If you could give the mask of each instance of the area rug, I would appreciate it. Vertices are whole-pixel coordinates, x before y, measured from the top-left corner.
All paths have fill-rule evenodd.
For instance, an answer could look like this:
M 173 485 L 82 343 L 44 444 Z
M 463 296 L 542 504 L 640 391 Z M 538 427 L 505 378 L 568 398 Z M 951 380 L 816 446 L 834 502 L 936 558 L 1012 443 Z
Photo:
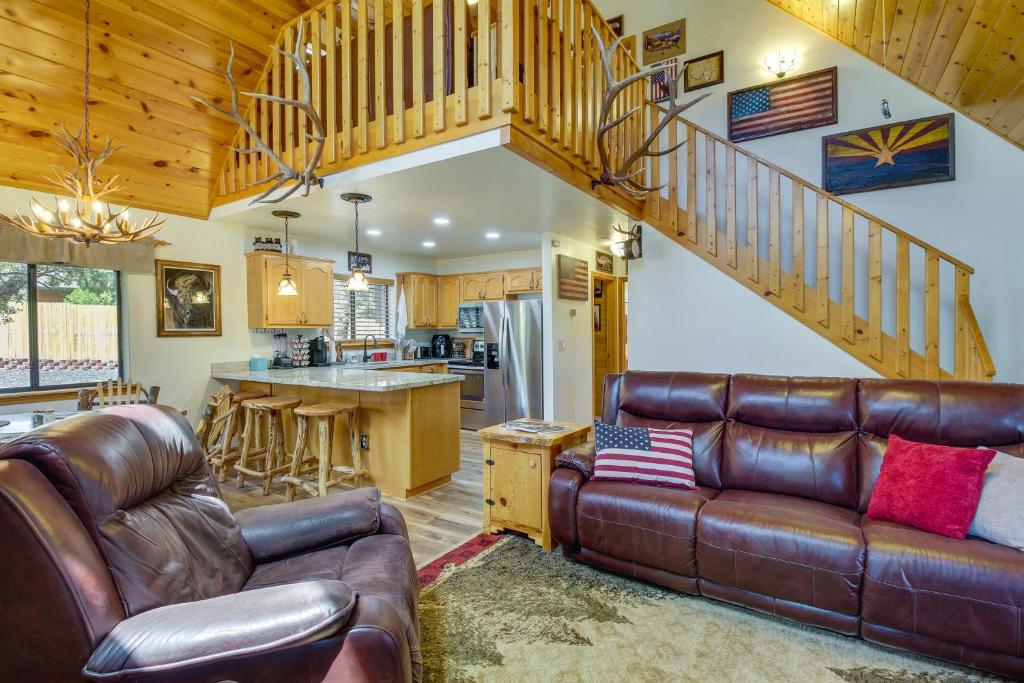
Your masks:
M 646 584 L 565 560 L 560 552 L 546 553 L 529 540 L 516 536 L 481 535 L 420 570 L 421 586 L 420 613 L 425 682 L 512 681 L 682 681 L 902 683 L 950 683 L 997 679 L 939 662 L 894 651 L 855 639 L 769 617 L 752 611 Z

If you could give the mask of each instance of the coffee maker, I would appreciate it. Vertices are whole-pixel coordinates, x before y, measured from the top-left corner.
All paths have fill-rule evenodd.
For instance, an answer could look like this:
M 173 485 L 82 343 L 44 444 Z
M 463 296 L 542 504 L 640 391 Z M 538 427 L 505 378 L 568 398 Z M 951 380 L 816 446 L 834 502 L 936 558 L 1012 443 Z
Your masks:
M 437 334 L 432 336 L 431 347 L 432 357 L 437 358 L 446 359 L 452 357 L 452 340 L 450 335 L 446 334 Z
M 325 367 L 330 365 L 330 360 L 328 352 L 328 346 L 327 341 L 323 335 L 309 340 L 309 353 L 310 365 L 313 367 Z

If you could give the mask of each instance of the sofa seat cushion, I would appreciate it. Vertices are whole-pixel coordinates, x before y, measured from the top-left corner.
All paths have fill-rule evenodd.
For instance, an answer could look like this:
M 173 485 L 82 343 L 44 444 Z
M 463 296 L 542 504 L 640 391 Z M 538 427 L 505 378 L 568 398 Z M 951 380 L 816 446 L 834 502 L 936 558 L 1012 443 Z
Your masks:
M 577 506 L 577 523 L 580 545 L 609 556 L 689 577 L 696 577 L 695 535 L 698 512 L 705 503 L 715 497 L 717 490 L 706 487 L 690 490 L 663 488 L 621 482 L 589 481 L 579 490 Z
M 860 517 L 856 512 L 821 502 L 777 494 L 750 491 L 726 490 L 702 508 L 697 528 L 697 562 L 702 579 L 787 601 L 811 606 L 819 609 L 851 615 L 859 614 L 859 597 L 864 560 L 864 544 L 859 525 Z
M 1018 550 L 974 539 L 952 539 L 894 523 L 864 518 L 862 526 L 867 548 L 867 556 L 862 615 L 864 622 L 928 638 L 1007 655 L 1024 656 L 1024 555 Z

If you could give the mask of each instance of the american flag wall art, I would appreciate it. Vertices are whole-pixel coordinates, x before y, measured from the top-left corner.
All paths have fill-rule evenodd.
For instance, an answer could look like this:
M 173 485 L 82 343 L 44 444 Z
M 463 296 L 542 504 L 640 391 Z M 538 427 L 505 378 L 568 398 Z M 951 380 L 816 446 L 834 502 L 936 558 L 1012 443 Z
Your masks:
M 664 487 L 691 489 L 696 488 L 692 453 L 693 429 L 657 429 L 642 427 L 627 427 L 608 425 L 595 421 L 596 455 L 592 480 L 618 481 Z
M 669 81 L 675 80 L 677 73 L 677 60 L 673 58 L 655 65 L 664 68 L 650 77 L 650 100 L 654 103 L 660 103 L 669 100 Z
M 735 142 L 765 137 L 809 128 L 834 124 L 838 121 L 837 90 L 837 67 L 728 93 L 729 139 Z

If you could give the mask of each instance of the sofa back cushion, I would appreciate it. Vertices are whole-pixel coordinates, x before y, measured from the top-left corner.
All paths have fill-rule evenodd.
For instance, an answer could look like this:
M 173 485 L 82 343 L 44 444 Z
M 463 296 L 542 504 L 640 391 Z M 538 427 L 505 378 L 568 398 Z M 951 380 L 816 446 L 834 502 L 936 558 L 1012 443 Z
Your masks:
M 722 464 L 723 487 L 799 496 L 852 509 L 858 506 L 857 411 L 857 379 L 784 377 L 752 375 L 737 375 L 731 378 Z
M 631 371 L 606 382 L 604 416 L 606 421 L 625 426 L 641 426 L 660 429 L 693 429 L 693 464 L 698 485 L 722 488 L 721 465 L 725 415 L 729 383 L 729 375 L 682 372 L 659 372 Z
M 159 606 L 202 599 L 238 591 L 252 572 L 253 560 L 233 516 L 219 496 L 194 433 L 182 415 L 168 408 L 144 405 L 117 407 L 55 423 L 16 443 L 12 456 L 31 461 L 51 482 L 79 518 L 109 565 L 127 615 L 133 615 Z
M 859 384 L 858 407 L 860 436 L 858 448 L 860 489 L 859 511 L 867 510 L 881 466 L 889 434 L 895 434 L 904 439 L 926 443 L 965 447 L 987 446 L 1014 455 L 1024 455 L 1024 385 L 996 384 L 951 381 L 862 379 Z

